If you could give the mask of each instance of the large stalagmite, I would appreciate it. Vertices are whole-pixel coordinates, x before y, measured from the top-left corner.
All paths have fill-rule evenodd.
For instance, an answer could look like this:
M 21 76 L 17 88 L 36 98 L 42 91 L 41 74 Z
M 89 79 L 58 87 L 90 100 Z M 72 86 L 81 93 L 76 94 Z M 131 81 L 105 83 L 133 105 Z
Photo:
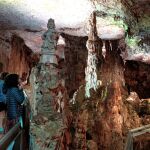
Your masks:
M 32 92 L 32 103 L 31 101 L 32 111 L 33 117 L 31 125 L 31 134 L 32 148 L 38 150 L 44 149 L 45 150 L 50 149 L 54 149 L 55 145 L 56 147 L 56 142 L 51 140 L 53 137 L 57 135 L 58 136 L 63 123 L 62 120 L 62 115 L 57 112 L 62 112 L 64 108 L 64 105 L 66 97 L 66 91 L 64 85 L 64 81 L 58 68 L 59 68 L 57 60 L 56 51 L 56 36 L 54 20 L 53 19 L 49 19 L 48 24 L 48 30 L 44 33 L 43 38 L 43 42 L 41 54 L 40 61 L 38 65 L 32 69 L 32 72 L 30 80 L 31 80 Z

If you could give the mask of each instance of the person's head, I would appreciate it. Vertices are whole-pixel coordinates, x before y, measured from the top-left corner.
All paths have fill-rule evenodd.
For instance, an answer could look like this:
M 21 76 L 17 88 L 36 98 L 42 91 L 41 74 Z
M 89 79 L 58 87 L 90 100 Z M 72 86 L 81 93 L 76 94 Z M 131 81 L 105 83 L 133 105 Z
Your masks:
M 7 75 L 5 79 L 5 83 L 7 87 L 7 88 L 18 87 L 18 85 L 20 81 L 19 82 L 20 79 L 18 74 L 11 74 Z
M 2 72 L 0 78 L 1 80 L 5 80 L 5 78 L 8 74 L 8 72 Z

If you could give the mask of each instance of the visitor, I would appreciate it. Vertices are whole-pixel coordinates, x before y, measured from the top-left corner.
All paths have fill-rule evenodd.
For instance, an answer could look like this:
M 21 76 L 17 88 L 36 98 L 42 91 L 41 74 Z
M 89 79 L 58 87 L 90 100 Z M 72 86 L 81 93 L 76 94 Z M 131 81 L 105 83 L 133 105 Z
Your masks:
M 6 115 L 6 111 L 7 107 L 6 102 L 6 96 L 3 92 L 4 85 L 4 81 L 5 77 L 9 74 L 7 72 L 3 72 L 2 74 L 1 72 L 0 81 L 0 134 L 3 134 L 4 133 L 6 118 L 5 120 Z
M 23 102 L 25 98 L 23 91 L 22 85 L 20 80 L 19 75 L 15 74 L 12 74 L 8 75 L 5 79 L 5 84 L 7 88 L 6 96 L 7 106 L 7 131 L 11 129 L 18 121 L 19 123 L 19 120 L 21 116 L 22 115 L 20 110 L 22 110 L 19 108 L 23 107 L 21 105 Z

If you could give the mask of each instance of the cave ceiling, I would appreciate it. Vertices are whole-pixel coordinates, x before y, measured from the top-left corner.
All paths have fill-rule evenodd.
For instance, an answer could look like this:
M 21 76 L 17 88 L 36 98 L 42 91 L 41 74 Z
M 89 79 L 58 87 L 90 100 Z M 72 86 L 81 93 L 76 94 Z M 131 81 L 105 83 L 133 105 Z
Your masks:
M 91 13 L 95 10 L 97 13 L 97 22 L 98 32 L 99 36 L 103 39 L 107 39 L 107 38 L 111 39 L 120 38 L 124 35 L 124 31 L 126 30 L 126 26 L 122 23 L 118 25 L 114 20 L 119 17 L 129 25 L 134 26 L 136 22 L 143 22 L 147 29 L 148 25 L 149 19 L 149 12 L 150 0 L 54 0 L 0 0 L 0 30 L 7 29 L 12 30 L 16 29 L 37 31 L 41 30 L 46 29 L 46 24 L 49 18 L 53 18 L 55 20 L 56 28 L 59 31 L 68 33 L 68 34 L 84 36 L 88 34 L 88 20 Z M 141 24 L 142 29 L 144 24 Z M 143 17 L 145 20 L 143 21 Z

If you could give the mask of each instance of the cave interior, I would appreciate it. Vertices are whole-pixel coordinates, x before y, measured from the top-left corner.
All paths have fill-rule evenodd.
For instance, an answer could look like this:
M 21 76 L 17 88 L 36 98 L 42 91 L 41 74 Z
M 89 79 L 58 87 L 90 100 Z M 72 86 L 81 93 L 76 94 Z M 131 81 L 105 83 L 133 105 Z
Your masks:
M 28 96 L 31 109 L 30 132 L 30 149 L 33 150 L 149 150 L 150 146 L 150 15 L 150 0 L 45 0 L 26 0 L 22 1 L 14 0 L 0 0 L 0 72 L 6 72 L 19 74 L 27 83 L 24 88 Z

